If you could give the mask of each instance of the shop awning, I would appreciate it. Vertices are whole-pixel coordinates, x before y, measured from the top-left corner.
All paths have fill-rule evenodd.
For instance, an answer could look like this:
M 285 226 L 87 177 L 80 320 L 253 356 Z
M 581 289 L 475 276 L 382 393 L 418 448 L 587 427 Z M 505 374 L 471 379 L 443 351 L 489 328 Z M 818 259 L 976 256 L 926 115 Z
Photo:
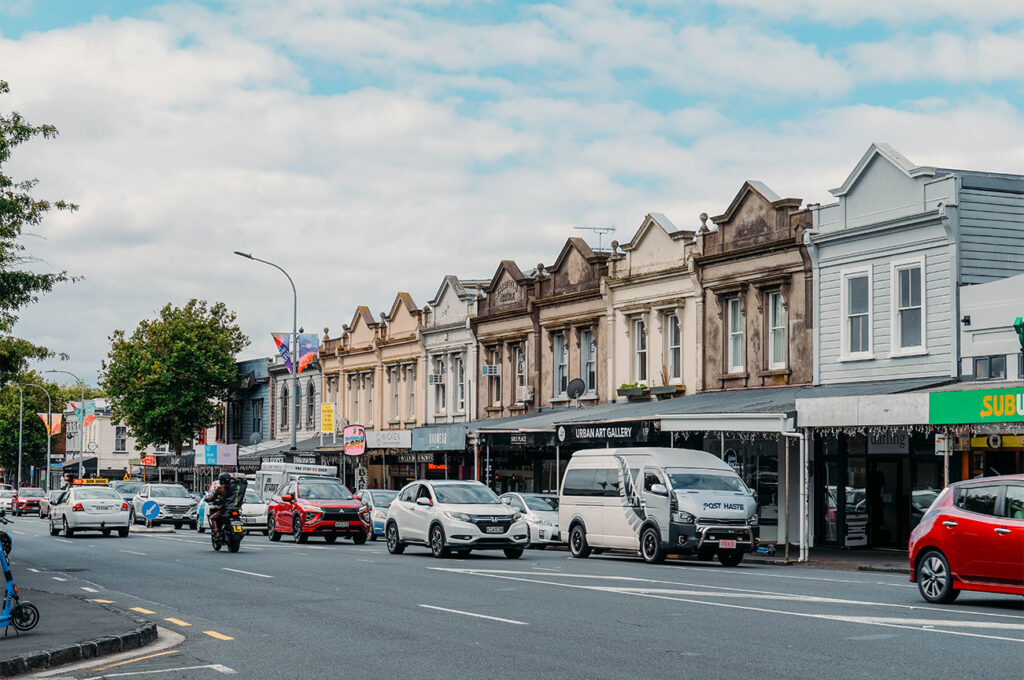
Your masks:
M 929 425 L 929 391 L 947 385 L 951 379 L 922 378 L 897 381 L 886 381 L 820 386 L 819 391 L 811 394 L 801 394 L 796 401 L 797 420 L 800 427 L 845 427 Z

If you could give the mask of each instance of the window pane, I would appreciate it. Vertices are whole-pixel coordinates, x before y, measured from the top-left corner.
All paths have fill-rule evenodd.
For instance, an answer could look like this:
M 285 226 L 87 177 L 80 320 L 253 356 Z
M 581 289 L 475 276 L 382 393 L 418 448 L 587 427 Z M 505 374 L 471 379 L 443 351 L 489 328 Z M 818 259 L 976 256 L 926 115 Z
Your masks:
M 742 334 L 733 334 L 730 339 L 731 347 L 731 364 L 730 368 L 741 368 L 744 364 L 744 358 L 743 353 L 744 349 L 743 342 L 743 338 Z
M 984 357 L 974 359 L 974 374 L 976 379 L 987 379 L 989 376 L 989 357 Z
M 868 313 L 868 277 L 865 275 L 848 278 L 847 282 L 848 286 L 848 314 Z
M 1020 486 L 1012 484 L 1006 487 L 1005 496 L 1005 505 L 1004 516 L 1011 519 L 1024 520 L 1024 486 Z
M 900 347 L 905 348 L 918 347 L 922 345 L 921 322 L 921 316 L 922 310 L 919 308 L 911 308 L 899 312 L 900 318 Z
M 961 490 L 957 505 L 967 511 L 973 512 L 986 515 L 995 515 L 996 501 L 999 490 L 999 486 L 984 486 L 982 487 L 971 487 Z
M 784 333 L 783 329 L 774 329 L 772 332 L 772 353 L 771 362 L 776 365 L 783 364 L 785 360 L 784 343 Z
M 729 332 L 734 333 L 739 332 L 742 328 L 742 317 L 740 305 L 738 299 L 733 299 L 729 301 Z
M 868 339 L 868 319 L 866 315 L 849 317 L 849 338 L 850 346 L 849 350 L 851 353 L 866 352 L 869 350 Z

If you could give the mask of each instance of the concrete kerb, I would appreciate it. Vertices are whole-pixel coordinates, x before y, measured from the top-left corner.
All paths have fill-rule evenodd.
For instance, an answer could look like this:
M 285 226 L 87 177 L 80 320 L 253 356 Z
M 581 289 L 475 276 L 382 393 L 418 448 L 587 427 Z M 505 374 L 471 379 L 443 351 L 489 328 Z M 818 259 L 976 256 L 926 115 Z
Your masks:
M 110 635 L 53 649 L 26 653 L 0 660 L 0 678 L 5 678 L 99 657 L 111 655 L 138 649 L 156 641 L 158 636 L 157 625 L 147 621 L 125 611 L 107 604 L 93 602 L 104 608 L 130 618 L 137 626 L 128 631 L 117 635 Z M 76 596 L 70 596 L 84 601 L 88 598 Z
M 176 533 L 176 530 L 172 527 L 166 527 L 160 526 L 149 528 L 139 525 L 132 525 L 130 528 L 130 533 L 141 534 L 159 534 Z

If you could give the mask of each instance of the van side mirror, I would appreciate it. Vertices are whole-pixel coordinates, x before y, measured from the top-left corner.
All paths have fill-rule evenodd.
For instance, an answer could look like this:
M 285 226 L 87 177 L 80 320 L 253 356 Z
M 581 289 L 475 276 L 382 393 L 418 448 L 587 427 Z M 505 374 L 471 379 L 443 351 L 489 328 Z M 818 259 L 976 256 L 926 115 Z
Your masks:
M 430 498 L 424 497 L 420 497 L 416 499 L 416 504 L 422 506 L 431 506 L 431 502 Z
M 658 483 L 652 485 L 650 489 L 650 493 L 657 495 L 664 496 L 668 496 L 668 491 L 666 486 L 662 484 Z

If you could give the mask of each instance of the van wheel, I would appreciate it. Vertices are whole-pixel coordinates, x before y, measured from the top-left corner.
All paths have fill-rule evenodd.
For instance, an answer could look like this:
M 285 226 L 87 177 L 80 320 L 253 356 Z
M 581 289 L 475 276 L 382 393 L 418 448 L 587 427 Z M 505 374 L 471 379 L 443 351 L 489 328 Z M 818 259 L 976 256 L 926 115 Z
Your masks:
M 656 564 L 664 561 L 666 554 L 661 541 L 660 533 L 653 527 L 649 527 L 643 531 L 640 539 L 642 556 L 645 562 Z
M 575 558 L 586 558 L 590 556 L 591 550 L 587 542 L 585 532 L 581 524 L 576 524 L 570 532 L 569 545 L 571 554 Z
M 734 567 L 739 565 L 743 558 L 743 552 L 738 550 L 732 551 L 720 551 L 718 554 L 718 560 L 721 565 L 728 567 Z

